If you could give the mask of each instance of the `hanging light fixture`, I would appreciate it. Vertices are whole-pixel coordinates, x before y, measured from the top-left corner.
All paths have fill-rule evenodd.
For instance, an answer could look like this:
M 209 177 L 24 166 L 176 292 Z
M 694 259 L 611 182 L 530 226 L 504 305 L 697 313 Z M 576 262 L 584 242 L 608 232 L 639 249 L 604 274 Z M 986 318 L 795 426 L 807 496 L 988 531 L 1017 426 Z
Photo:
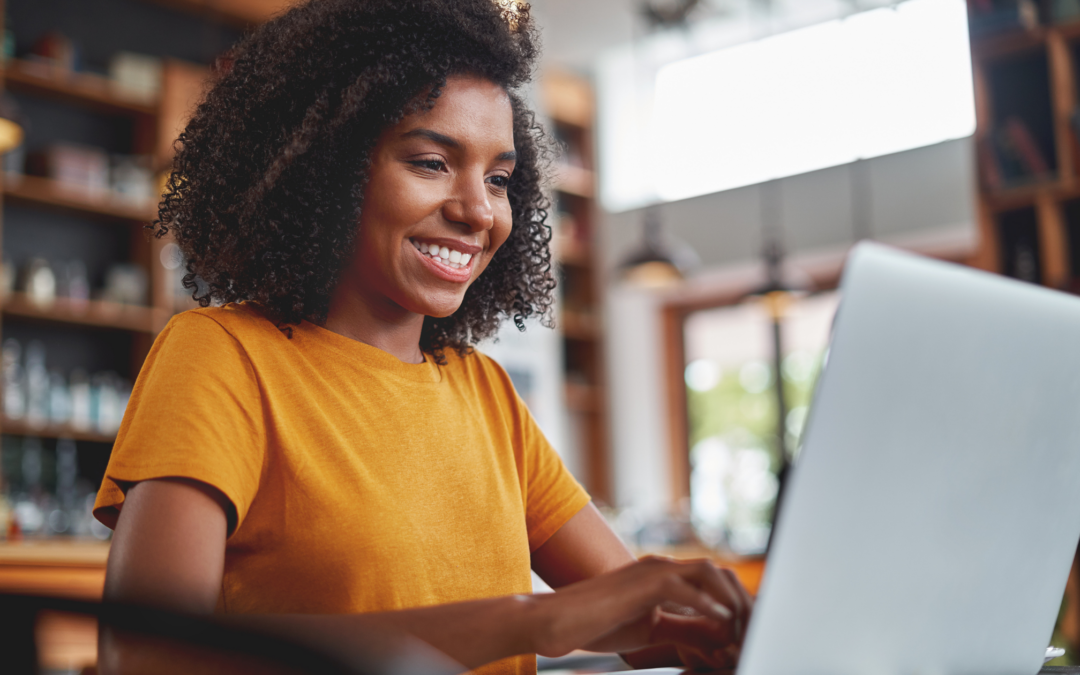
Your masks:
M 701 4 L 701 0 L 644 0 L 640 5 L 640 13 L 652 29 L 678 27 L 685 27 L 692 12 Z
M 672 286 L 682 281 L 687 273 L 700 262 L 695 252 L 684 244 L 669 241 L 663 236 L 662 225 L 657 207 L 651 207 L 645 210 L 642 245 L 619 266 L 619 275 L 623 281 L 640 288 L 660 288 Z

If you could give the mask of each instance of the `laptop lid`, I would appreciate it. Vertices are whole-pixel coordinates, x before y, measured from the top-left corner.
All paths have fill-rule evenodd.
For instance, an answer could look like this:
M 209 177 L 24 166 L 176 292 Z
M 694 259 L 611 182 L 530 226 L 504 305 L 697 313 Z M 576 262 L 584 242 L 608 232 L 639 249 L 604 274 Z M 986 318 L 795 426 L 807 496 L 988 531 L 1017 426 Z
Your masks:
M 1080 298 L 866 243 L 855 247 L 845 269 L 830 351 L 808 420 L 801 454 L 788 488 L 737 675 L 880 675 L 1034 674 L 1040 669 L 1080 534 Z

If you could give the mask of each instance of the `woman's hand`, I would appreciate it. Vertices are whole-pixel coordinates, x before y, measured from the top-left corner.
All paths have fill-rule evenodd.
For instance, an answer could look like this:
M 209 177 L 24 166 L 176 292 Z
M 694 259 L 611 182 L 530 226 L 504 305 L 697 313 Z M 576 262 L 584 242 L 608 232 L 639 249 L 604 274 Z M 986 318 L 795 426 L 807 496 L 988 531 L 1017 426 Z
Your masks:
M 673 644 L 688 667 L 729 668 L 734 665 L 750 614 L 753 600 L 730 571 L 719 569 L 707 561 L 679 562 L 671 559 L 651 557 L 609 573 L 563 587 L 554 593 L 534 597 L 540 620 L 535 635 L 537 653 L 547 656 L 559 656 L 578 648 L 600 651 L 629 651 L 657 645 Z

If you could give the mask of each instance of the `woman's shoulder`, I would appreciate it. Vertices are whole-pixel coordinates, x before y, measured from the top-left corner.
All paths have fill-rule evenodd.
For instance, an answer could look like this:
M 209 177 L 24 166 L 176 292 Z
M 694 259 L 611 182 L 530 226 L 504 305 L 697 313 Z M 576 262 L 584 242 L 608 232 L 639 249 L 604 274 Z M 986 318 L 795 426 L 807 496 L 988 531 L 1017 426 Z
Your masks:
M 178 313 L 171 318 L 163 333 L 174 334 L 178 336 L 212 339 L 214 335 L 222 336 L 226 334 L 243 343 L 251 340 L 284 337 L 279 328 L 262 313 L 256 305 L 246 303 L 230 303 L 226 305 L 193 309 Z
M 447 349 L 444 354 L 446 361 L 446 369 L 454 376 L 467 379 L 476 387 L 491 390 L 496 390 L 504 394 L 514 391 L 512 380 L 503 367 L 494 359 L 473 346 L 462 354 L 452 349 Z

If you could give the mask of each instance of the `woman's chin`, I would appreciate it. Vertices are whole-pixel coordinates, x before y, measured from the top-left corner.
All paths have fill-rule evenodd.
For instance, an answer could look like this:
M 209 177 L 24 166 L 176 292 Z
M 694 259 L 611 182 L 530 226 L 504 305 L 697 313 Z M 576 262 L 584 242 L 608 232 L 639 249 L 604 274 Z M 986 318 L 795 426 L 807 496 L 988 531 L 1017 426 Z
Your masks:
M 428 302 L 424 303 L 414 311 L 429 317 L 438 319 L 448 317 L 456 312 L 461 307 L 461 297 L 439 302 Z

